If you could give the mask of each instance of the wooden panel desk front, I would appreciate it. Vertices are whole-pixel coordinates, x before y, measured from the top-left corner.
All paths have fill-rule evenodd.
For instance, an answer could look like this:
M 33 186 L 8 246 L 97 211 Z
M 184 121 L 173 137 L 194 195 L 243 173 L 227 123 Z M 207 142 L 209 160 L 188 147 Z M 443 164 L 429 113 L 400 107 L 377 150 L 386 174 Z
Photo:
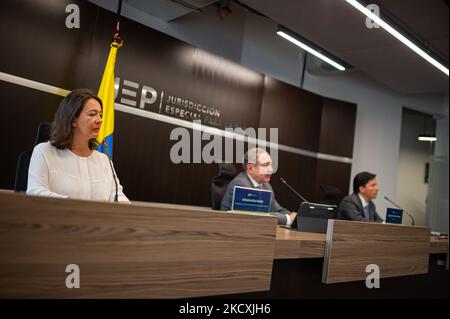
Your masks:
M 118 204 L 42 198 L 0 191 L 0 297 L 5 298 L 79 298 L 170 298 L 247 293 L 253 291 L 266 291 L 270 289 L 273 259 L 323 258 L 325 253 L 326 234 L 296 232 L 276 224 L 276 218 L 232 214 L 185 206 L 150 203 Z M 66 275 L 65 266 L 72 263 L 80 265 L 81 289 L 66 289 L 65 284 Z M 431 238 L 430 253 L 447 253 L 448 241 Z
M 36 197 L 0 191 L 0 298 L 180 298 L 269 290 L 275 249 L 276 218 L 232 214 L 172 205 L 141 203 L 134 205 Z M 65 271 L 68 264 L 77 264 L 80 268 L 80 288 L 68 289 L 64 283 L 68 275 Z
M 284 226 L 278 226 L 277 230 L 276 241 L 275 259 L 286 259 L 309 258 L 322 258 L 325 256 L 326 238 L 326 234 L 299 232 Z M 448 250 L 448 239 L 439 238 L 432 236 L 430 239 L 430 249 L 429 254 L 447 254 Z
M 337 220 L 328 220 L 327 243 L 323 269 L 322 282 L 327 283 L 334 283 L 364 280 L 368 277 L 367 266 L 372 265 L 377 267 L 380 278 L 424 274 L 428 273 L 431 235 L 431 228 L 413 226 Z

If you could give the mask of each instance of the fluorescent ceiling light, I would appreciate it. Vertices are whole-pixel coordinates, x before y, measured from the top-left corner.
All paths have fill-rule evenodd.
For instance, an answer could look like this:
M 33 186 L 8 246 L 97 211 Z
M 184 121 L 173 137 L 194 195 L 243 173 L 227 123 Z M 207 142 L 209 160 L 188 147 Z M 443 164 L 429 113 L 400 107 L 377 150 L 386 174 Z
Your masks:
M 345 67 L 338 63 L 332 60 L 321 53 L 302 42 L 282 30 L 277 30 L 277 34 L 308 52 L 322 60 L 328 63 L 337 69 L 343 71 L 345 70 Z
M 419 135 L 418 138 L 419 141 L 422 141 L 433 142 L 437 141 L 437 138 L 434 136 L 425 136 Z
M 345 0 L 350 4 L 380 26 L 396 38 L 427 61 L 440 70 L 448 76 L 449 76 L 449 69 L 443 65 L 433 58 L 423 50 L 416 45 L 411 41 L 401 34 L 396 30 L 364 6 L 355 0 Z

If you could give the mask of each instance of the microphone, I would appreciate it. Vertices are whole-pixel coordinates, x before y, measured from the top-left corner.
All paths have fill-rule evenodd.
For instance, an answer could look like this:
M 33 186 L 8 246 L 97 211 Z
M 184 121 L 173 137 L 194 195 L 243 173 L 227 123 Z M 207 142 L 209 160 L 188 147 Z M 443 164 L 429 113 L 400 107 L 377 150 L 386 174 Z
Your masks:
M 407 216 L 409 216 L 411 220 L 412 225 L 415 226 L 415 222 L 413 216 L 411 215 L 404 209 L 391 200 L 386 196 L 384 196 L 385 201 L 386 200 L 398 208 L 403 210 Z
M 294 194 L 302 200 L 302 202 L 308 202 L 306 203 L 310 202 L 307 200 L 301 195 L 292 187 L 282 178 L 280 177 L 281 182 L 283 182 Z
M 114 202 L 118 202 L 118 185 L 116 175 L 114 170 L 113 167 L 110 154 L 109 152 L 108 145 L 106 140 L 105 140 L 101 143 L 105 148 L 105 149 L 109 162 L 113 177 L 115 185 L 115 191 Z

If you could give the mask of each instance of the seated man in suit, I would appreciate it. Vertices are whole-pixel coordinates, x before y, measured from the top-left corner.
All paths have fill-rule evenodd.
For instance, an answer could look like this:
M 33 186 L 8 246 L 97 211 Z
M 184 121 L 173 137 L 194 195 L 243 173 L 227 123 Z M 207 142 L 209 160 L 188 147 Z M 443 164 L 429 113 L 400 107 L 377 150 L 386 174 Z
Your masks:
M 340 219 L 358 221 L 372 221 L 381 222 L 384 220 L 377 214 L 375 205 L 372 200 L 376 198 L 379 190 L 375 175 L 368 172 L 361 172 L 354 177 L 353 184 L 354 193 L 344 198 L 340 204 L 337 218 Z
M 244 170 L 235 177 L 229 184 L 223 197 L 221 204 L 221 210 L 231 210 L 233 191 L 235 186 L 258 188 L 272 191 L 272 199 L 271 210 L 273 215 L 277 216 L 278 224 L 283 225 L 290 226 L 297 213 L 291 212 L 279 205 L 275 198 L 272 187 L 269 183 L 271 175 L 273 171 L 272 166 L 272 161 L 269 153 L 264 150 L 256 148 L 254 148 L 246 152 L 244 156 L 243 166 Z

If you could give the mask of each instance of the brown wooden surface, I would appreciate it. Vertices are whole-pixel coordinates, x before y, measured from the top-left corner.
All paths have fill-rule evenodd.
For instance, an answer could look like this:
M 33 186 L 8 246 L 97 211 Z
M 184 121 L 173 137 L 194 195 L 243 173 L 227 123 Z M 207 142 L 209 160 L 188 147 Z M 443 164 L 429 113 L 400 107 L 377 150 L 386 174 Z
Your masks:
M 428 272 L 431 233 L 429 228 L 408 226 L 336 220 L 329 220 L 322 282 L 327 283 L 335 283 L 364 280 L 367 278 L 366 265 L 375 264 L 379 266 L 381 278 L 420 274 L 424 274 Z
M 276 237 L 276 242 L 275 259 L 316 258 L 320 258 L 324 257 L 325 251 L 326 234 L 300 232 L 278 225 Z
M 143 203 L 133 205 L 44 198 L 0 192 L 0 298 L 177 298 L 269 290 L 275 246 L 276 219 L 271 217 L 241 215 L 168 205 Z M 76 264 L 80 266 L 81 289 L 67 289 L 65 285 L 65 267 L 69 264 Z
M 431 240 L 430 254 L 447 254 L 448 252 L 448 245 L 449 243 L 448 238 L 441 238 L 433 236 L 432 235 Z
M 326 234 L 299 232 L 284 226 L 278 226 L 276 237 L 276 245 L 275 258 L 278 259 L 314 258 L 321 258 L 325 256 Z M 430 240 L 430 250 L 429 254 L 443 254 L 448 252 L 448 239 L 439 238 L 432 236 Z

